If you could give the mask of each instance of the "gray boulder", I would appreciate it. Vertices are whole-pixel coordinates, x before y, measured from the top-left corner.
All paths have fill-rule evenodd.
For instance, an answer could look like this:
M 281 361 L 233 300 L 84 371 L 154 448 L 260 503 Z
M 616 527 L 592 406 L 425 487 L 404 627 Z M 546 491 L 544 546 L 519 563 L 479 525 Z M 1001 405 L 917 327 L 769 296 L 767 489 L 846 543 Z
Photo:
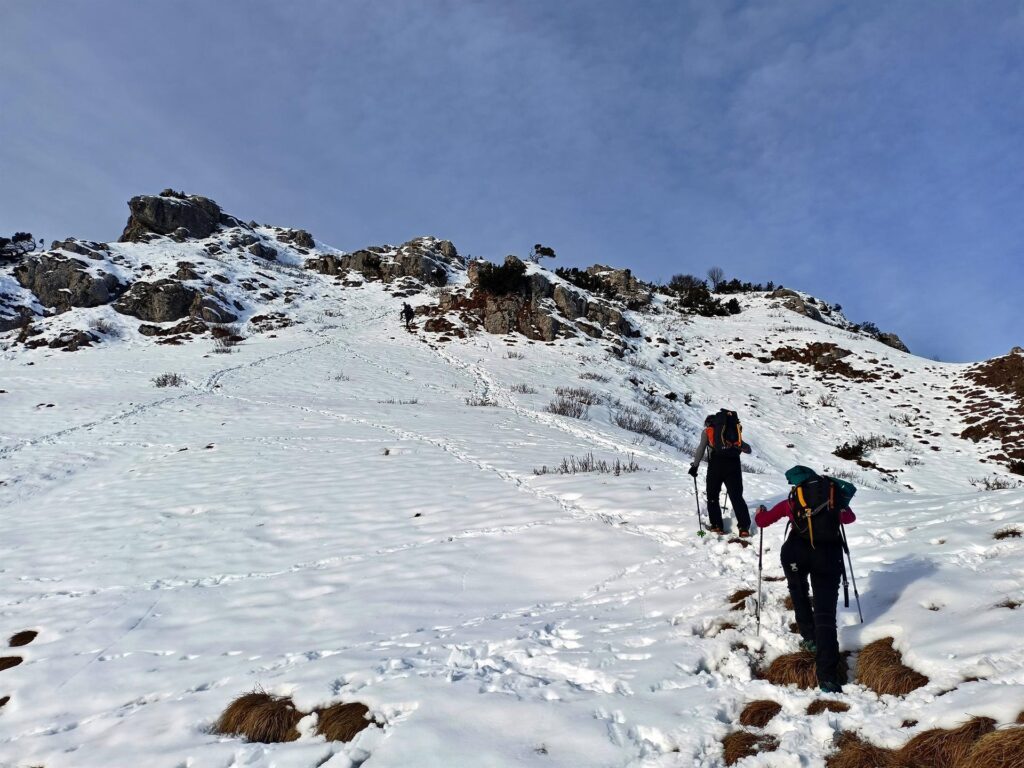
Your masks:
M 80 260 L 53 254 L 48 254 L 28 259 L 14 268 L 14 276 L 21 286 L 30 290 L 36 295 L 40 303 L 61 313 L 75 307 L 91 307 L 107 304 L 123 292 L 124 287 L 114 275 L 99 270 L 96 277 L 88 271 L 88 265 Z
M 200 291 L 174 280 L 165 278 L 151 283 L 143 281 L 136 282 L 113 306 L 116 311 L 152 323 L 162 323 L 180 319 L 189 315 L 193 306 L 201 297 Z
M 880 333 L 877 338 L 880 341 L 888 346 L 903 352 L 910 353 L 909 349 L 895 333 Z
M 158 235 L 174 235 L 179 238 L 206 238 L 223 226 L 243 226 L 238 220 L 224 213 L 216 202 L 205 197 L 194 195 L 186 196 L 166 190 L 158 196 L 135 196 L 129 202 L 130 216 L 120 240 L 122 242 L 146 242 Z M 188 232 L 181 233 L 182 228 Z
M 376 280 L 389 283 L 397 279 L 408 277 L 429 285 L 442 286 L 448 283 L 449 273 L 466 269 L 465 260 L 460 256 L 451 242 L 430 237 L 419 237 L 399 246 L 377 246 L 359 250 L 349 254 L 328 254 L 306 261 L 305 268 L 329 275 L 337 275 L 352 271 L 359 272 L 366 280 Z

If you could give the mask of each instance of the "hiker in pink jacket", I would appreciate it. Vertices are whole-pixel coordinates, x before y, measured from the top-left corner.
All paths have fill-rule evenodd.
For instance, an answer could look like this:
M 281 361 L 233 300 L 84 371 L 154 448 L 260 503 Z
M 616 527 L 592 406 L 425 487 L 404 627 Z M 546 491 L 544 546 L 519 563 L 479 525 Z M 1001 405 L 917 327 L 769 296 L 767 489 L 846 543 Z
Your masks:
M 762 529 L 784 518 L 792 524 L 781 550 L 781 559 L 802 641 L 800 648 L 815 653 L 817 674 L 820 690 L 830 693 L 842 692 L 838 673 L 839 655 L 836 616 L 840 579 L 844 575 L 843 542 L 840 525 L 853 523 L 857 518 L 849 508 L 827 503 L 827 478 L 817 478 L 794 489 L 790 496 L 769 509 L 761 505 L 755 516 L 756 524 Z M 815 483 L 822 486 L 825 501 L 818 504 L 807 499 L 816 492 Z M 813 608 L 808 587 L 808 578 L 813 592 Z

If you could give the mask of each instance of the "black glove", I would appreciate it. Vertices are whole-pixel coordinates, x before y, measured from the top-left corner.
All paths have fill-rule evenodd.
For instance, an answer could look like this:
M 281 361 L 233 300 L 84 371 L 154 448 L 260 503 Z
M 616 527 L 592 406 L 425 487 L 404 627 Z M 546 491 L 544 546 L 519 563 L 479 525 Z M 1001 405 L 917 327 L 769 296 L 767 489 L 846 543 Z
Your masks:
M 698 466 L 692 463 L 688 471 L 688 474 L 696 479 L 698 472 Z

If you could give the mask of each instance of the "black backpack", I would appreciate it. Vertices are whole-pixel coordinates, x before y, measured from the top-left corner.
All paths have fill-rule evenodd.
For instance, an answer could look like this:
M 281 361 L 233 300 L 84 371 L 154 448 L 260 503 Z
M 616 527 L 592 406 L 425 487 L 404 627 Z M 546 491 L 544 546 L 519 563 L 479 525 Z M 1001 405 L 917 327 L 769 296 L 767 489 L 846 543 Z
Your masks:
M 793 486 L 789 497 L 793 514 L 793 529 L 799 537 L 807 541 L 814 547 L 815 543 L 835 544 L 844 542 L 841 527 L 841 511 L 848 507 L 856 489 L 852 484 L 826 476 L 821 476 L 805 466 L 795 466 L 786 472 L 787 481 Z
M 713 452 L 720 455 L 739 456 L 743 445 L 742 434 L 742 426 L 735 411 L 722 409 L 706 419 L 706 432 L 709 446 Z

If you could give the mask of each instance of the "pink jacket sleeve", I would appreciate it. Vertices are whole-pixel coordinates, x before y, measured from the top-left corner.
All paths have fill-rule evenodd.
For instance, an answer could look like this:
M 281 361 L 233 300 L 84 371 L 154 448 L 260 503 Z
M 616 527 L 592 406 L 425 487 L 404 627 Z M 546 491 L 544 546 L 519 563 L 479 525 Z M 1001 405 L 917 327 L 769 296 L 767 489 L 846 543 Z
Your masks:
M 775 505 L 770 509 L 766 509 L 756 513 L 755 518 L 756 523 L 759 528 L 763 528 L 772 524 L 785 517 L 790 517 L 790 503 L 788 497 Z
M 755 522 L 759 528 L 767 527 L 781 519 L 787 517 L 792 517 L 790 503 L 788 498 L 781 501 L 771 508 L 756 513 L 755 518 Z M 840 511 L 840 520 L 843 525 L 850 524 L 856 521 L 856 517 L 851 509 L 846 508 Z

